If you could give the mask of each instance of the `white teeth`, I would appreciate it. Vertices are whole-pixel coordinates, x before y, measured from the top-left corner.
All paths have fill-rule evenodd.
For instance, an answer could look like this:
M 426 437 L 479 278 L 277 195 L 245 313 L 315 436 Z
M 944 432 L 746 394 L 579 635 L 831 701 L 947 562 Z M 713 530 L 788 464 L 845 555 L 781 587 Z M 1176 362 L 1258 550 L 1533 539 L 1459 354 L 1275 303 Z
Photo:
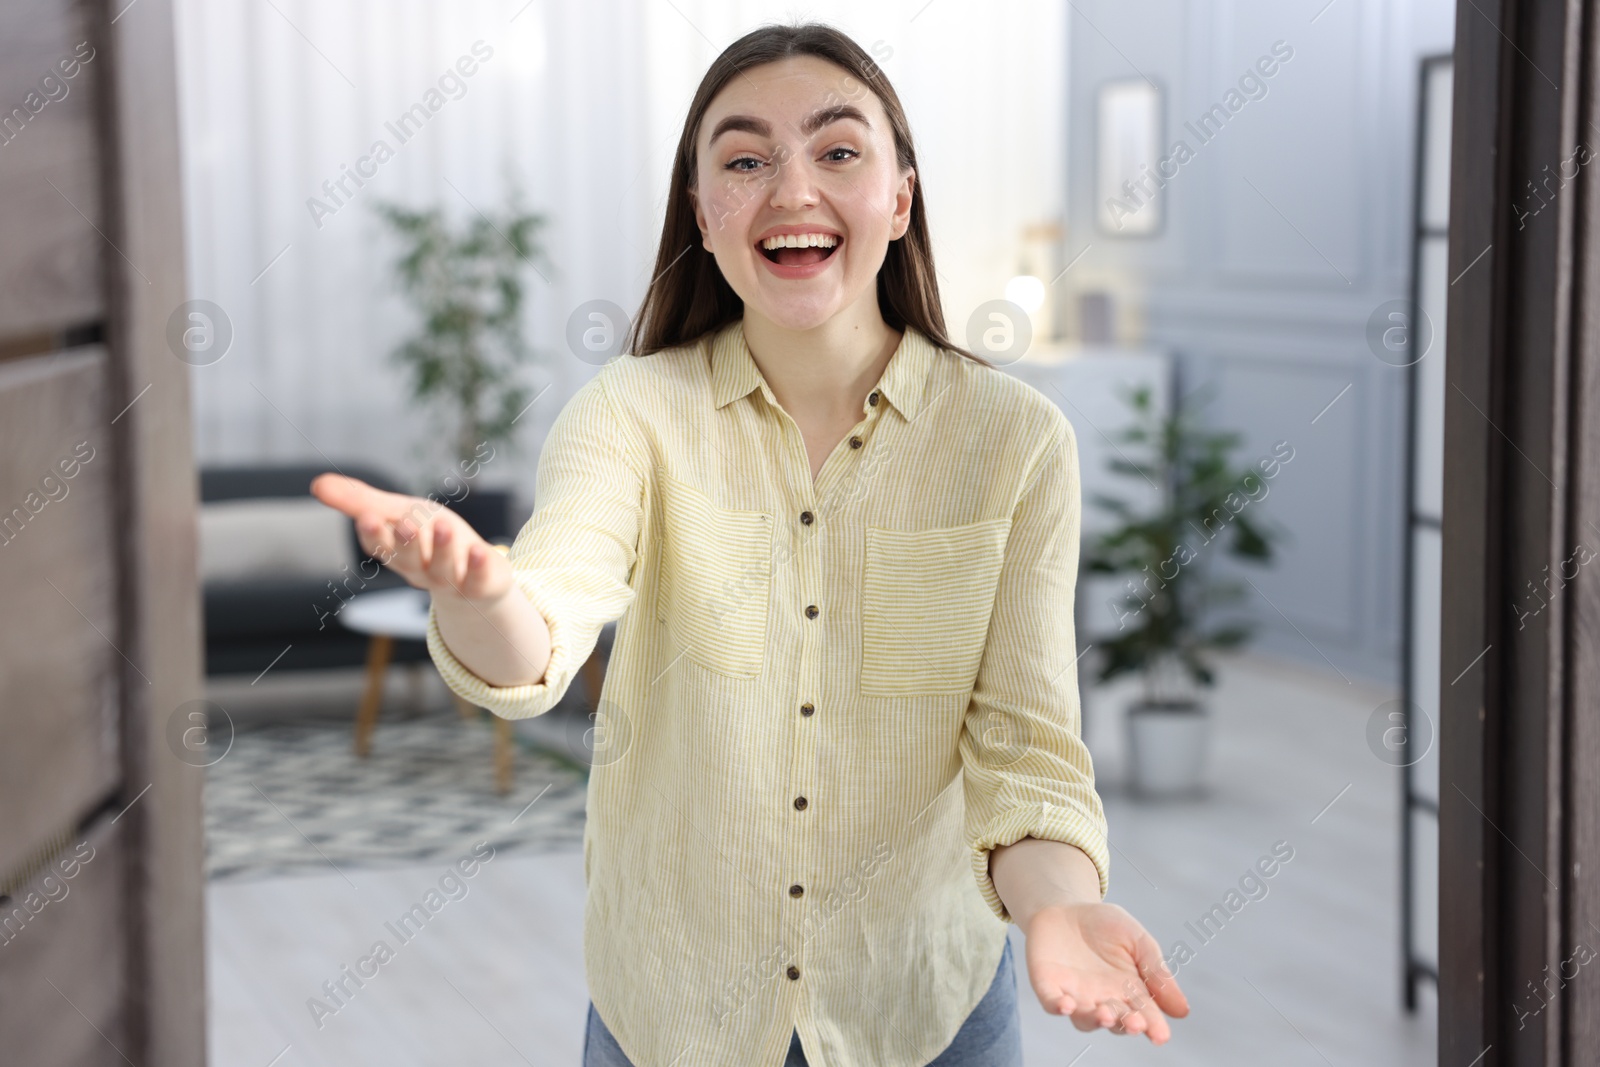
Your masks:
M 802 247 L 815 246 L 829 248 L 836 246 L 839 239 L 833 235 L 817 233 L 775 236 L 761 242 L 761 248 L 769 250 L 785 247 Z

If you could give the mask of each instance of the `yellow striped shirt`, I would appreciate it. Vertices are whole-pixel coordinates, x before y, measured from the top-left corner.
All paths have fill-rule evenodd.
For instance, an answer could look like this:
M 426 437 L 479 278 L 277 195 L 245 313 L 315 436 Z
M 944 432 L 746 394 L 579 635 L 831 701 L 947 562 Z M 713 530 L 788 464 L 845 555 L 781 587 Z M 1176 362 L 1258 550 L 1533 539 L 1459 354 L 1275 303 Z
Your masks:
M 563 696 L 607 621 L 620 619 L 600 701 L 584 838 L 586 976 L 596 1009 L 636 1067 L 780 1065 L 795 1029 L 811 1062 L 836 1067 L 922 1067 L 945 1048 L 993 981 L 1010 919 L 988 876 L 988 850 L 1030 836 L 1075 844 L 1095 862 L 1104 895 L 1109 867 L 1104 816 L 1081 734 L 1073 614 L 1081 506 L 1075 433 L 1060 410 L 1029 384 L 943 349 L 908 327 L 855 425 L 813 478 L 801 432 L 770 391 L 736 322 L 684 347 L 608 362 L 558 413 L 537 464 L 536 509 L 508 552 L 519 584 L 550 626 L 552 658 L 540 684 L 490 687 L 450 654 L 430 614 L 428 649 L 453 692 L 508 719 L 542 715 Z

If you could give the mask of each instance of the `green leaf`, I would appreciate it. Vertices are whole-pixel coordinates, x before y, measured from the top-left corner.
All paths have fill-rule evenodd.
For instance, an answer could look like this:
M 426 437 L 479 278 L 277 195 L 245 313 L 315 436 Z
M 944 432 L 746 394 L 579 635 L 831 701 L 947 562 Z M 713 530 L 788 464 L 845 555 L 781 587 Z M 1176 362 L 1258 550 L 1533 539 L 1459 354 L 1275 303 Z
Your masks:
M 1216 629 L 1205 635 L 1202 640 L 1208 647 L 1223 648 L 1234 648 L 1239 646 L 1249 639 L 1253 632 L 1253 628 L 1245 624 L 1237 624 Z
M 469 215 L 459 226 L 449 223 L 441 207 L 413 208 L 383 200 L 374 201 L 373 210 L 386 225 L 397 249 L 392 268 L 396 288 L 405 296 L 416 321 L 416 329 L 392 353 L 407 370 L 414 400 L 445 414 L 449 437 L 461 448 L 475 448 L 477 443 L 508 440 L 514 431 L 513 420 L 525 405 L 528 393 L 517 370 L 532 354 L 525 338 L 525 272 L 536 258 L 549 261 L 534 235 L 548 220 L 520 208 L 520 195 L 514 188 L 503 211 Z
M 1085 544 L 1083 565 L 1090 574 L 1129 576 L 1137 595 L 1120 597 L 1127 625 L 1102 643 L 1101 679 L 1151 670 L 1157 661 L 1173 657 L 1201 684 L 1213 684 L 1214 676 L 1199 650 L 1237 646 L 1248 639 L 1250 628 L 1238 625 L 1202 628 L 1217 604 L 1239 601 L 1245 594 L 1239 583 L 1209 583 L 1206 547 L 1225 537 L 1215 549 L 1251 562 L 1270 562 L 1277 532 L 1264 516 L 1268 496 L 1259 489 L 1263 479 L 1253 466 L 1239 465 L 1234 458 L 1244 439 L 1237 431 L 1204 423 L 1199 414 L 1216 393 L 1214 382 L 1179 400 L 1174 410 L 1163 416 L 1155 411 L 1153 390 L 1145 386 L 1121 392 L 1130 413 L 1128 424 L 1112 436 L 1126 447 L 1108 460 L 1109 470 L 1142 495 L 1151 484 L 1160 488 L 1161 500 L 1146 505 L 1109 493 L 1095 493 L 1088 500 L 1114 519 L 1115 525 Z

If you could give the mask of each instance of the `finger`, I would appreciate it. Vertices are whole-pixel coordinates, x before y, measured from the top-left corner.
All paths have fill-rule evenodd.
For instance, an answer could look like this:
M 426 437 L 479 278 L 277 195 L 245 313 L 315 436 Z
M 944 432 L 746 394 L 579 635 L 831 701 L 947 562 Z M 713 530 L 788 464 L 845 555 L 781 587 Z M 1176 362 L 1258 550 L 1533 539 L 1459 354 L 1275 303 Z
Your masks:
M 1160 1009 L 1169 1015 L 1182 1018 L 1188 1014 L 1189 1007 L 1185 996 L 1161 955 L 1160 949 L 1154 938 L 1146 932 L 1135 943 L 1135 962 L 1146 987 Z
M 1125 979 L 1123 990 L 1123 1001 L 1129 1013 L 1121 1020 L 1122 1031 L 1131 1034 L 1145 1034 L 1157 1045 L 1163 1044 L 1170 1039 L 1171 1031 L 1165 1015 L 1143 982 L 1132 976 Z M 1160 982 L 1160 977 L 1153 977 L 1151 981 Z
M 1149 1019 L 1141 1009 L 1141 1002 L 1128 1003 L 1120 1001 L 1115 1007 L 1117 1018 L 1114 1029 L 1127 1034 L 1136 1035 L 1147 1032 L 1149 1025 Z M 1142 1006 L 1149 1006 L 1149 998 L 1142 998 Z
M 454 529 L 447 519 L 441 516 L 435 518 L 425 525 L 431 537 L 431 556 L 427 567 L 429 575 L 436 583 L 459 593 L 465 570 L 462 550 Z
M 430 587 L 426 574 L 419 564 L 419 546 L 414 534 L 409 541 L 403 539 L 395 524 L 369 518 L 370 528 L 376 529 L 374 558 L 415 587 L 426 589 Z
M 363 501 L 362 517 L 375 518 L 389 525 L 395 532 L 397 545 L 416 539 L 432 518 L 444 510 L 443 506 L 425 498 L 407 496 L 374 490 L 372 496 Z
M 363 551 L 371 558 L 377 559 L 382 564 L 393 558 L 395 551 L 393 527 L 372 513 L 364 513 L 356 521 L 356 528 L 358 539 Z
M 1097 1017 L 1097 1008 L 1093 1005 L 1081 1005 L 1069 1015 L 1075 1028 L 1083 1032 L 1087 1032 L 1100 1029 L 1101 1025 Z
M 1102 1000 L 1096 1013 L 1100 1024 L 1113 1032 L 1123 1032 L 1123 1022 L 1133 1016 L 1133 1011 L 1120 1000 Z
M 423 509 L 413 508 L 393 522 L 395 533 L 402 550 L 409 549 L 416 553 L 416 561 L 419 568 L 425 569 L 431 558 L 431 539 L 429 528 L 431 515 Z
M 1049 995 L 1044 1001 L 1048 1010 L 1052 1004 L 1058 1006 L 1061 1014 L 1069 1015 L 1079 1030 L 1092 1031 L 1102 1027 L 1100 1005 L 1110 990 L 1109 986 L 1102 988 L 1076 971 L 1068 971 L 1057 984 L 1052 984 L 1048 987 Z
M 476 543 L 470 543 L 462 552 L 462 574 L 458 588 L 460 595 L 469 599 L 481 598 L 487 568 L 483 564 L 481 557 L 482 547 Z
M 391 565 L 413 584 L 425 587 L 429 584 L 423 547 L 422 531 L 419 523 L 407 514 L 391 524 L 394 537 L 394 561 Z
M 1171 1029 L 1166 1017 L 1153 1000 L 1146 998 L 1136 1012 L 1145 1020 L 1142 1030 L 1156 1046 L 1164 1044 L 1171 1038 Z
M 466 554 L 466 574 L 462 582 L 463 595 L 471 599 L 488 599 L 505 591 L 509 584 L 503 572 L 510 564 L 497 561 L 492 558 L 502 554 L 480 539 L 469 548 Z
M 1066 1011 L 1073 1017 L 1074 1025 L 1082 1030 L 1114 1027 L 1119 1016 L 1129 1009 L 1116 1007 L 1122 1002 L 1117 999 L 1114 981 L 1098 980 L 1069 969 L 1057 983 L 1051 985 L 1050 990 L 1072 1005 Z M 1130 978 L 1130 983 L 1137 984 Z
M 1124 1032 L 1135 1034 L 1142 1033 L 1150 1037 L 1154 1044 L 1164 1044 L 1170 1037 L 1170 1028 L 1165 1016 L 1153 998 L 1136 978 L 1129 977 L 1125 984 L 1124 1001 L 1130 1013 L 1120 1021 Z
M 354 517 L 365 511 L 381 511 L 386 513 L 392 510 L 392 503 L 386 498 L 396 495 L 383 492 L 358 479 L 341 474 L 325 473 L 314 478 L 310 487 L 311 494 L 325 504 Z
M 1099 1029 L 1112 1029 L 1116 1028 L 1119 1013 L 1111 1001 L 1102 1000 L 1080 1005 L 1079 1010 L 1073 1013 L 1072 1018 L 1075 1027 L 1081 1031 L 1091 1031 Z
M 1070 1015 L 1076 1007 L 1076 1001 L 1065 977 L 1057 976 L 1051 979 L 1040 980 L 1030 968 L 1029 976 L 1033 983 L 1035 993 L 1046 1013 Z
M 417 540 L 419 545 L 420 565 L 425 569 L 431 565 L 435 554 L 434 538 L 436 531 L 435 518 L 431 516 L 420 521 Z
M 1141 1008 L 1150 1006 L 1149 998 L 1145 997 L 1136 1003 L 1118 999 L 1109 1002 L 1112 1013 L 1112 1022 L 1107 1028 L 1115 1033 L 1130 1035 L 1145 1034 L 1149 1028 L 1149 1018 Z

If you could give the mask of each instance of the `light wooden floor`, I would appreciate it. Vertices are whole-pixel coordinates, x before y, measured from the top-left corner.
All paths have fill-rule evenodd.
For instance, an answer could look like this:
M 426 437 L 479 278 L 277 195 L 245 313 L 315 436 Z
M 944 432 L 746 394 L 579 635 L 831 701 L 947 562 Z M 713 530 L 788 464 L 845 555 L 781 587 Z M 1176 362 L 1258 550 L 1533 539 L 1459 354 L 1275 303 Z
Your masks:
M 1432 990 L 1415 1020 L 1399 1010 L 1397 946 L 1397 773 L 1369 753 L 1363 734 L 1369 713 L 1393 694 L 1309 670 L 1246 659 L 1228 667 L 1214 698 L 1218 719 L 1212 795 L 1202 803 L 1139 804 L 1121 794 L 1121 731 L 1115 713 L 1126 691 L 1091 692 L 1086 700 L 1086 735 L 1095 754 L 1115 847 L 1112 898 L 1142 919 L 1165 949 L 1183 937 L 1198 954 L 1178 975 L 1194 1010 L 1165 1049 L 1108 1033 L 1080 1034 L 1066 1020 L 1044 1014 L 1026 981 L 1020 934 L 1015 931 L 1026 1057 L 1031 1067 L 1144 1063 L 1345 1067 L 1434 1063 Z M 332 1067 L 434 1065 L 578 1065 L 586 1004 L 581 952 L 582 860 L 574 853 L 496 857 L 468 882 L 467 896 L 450 902 L 318 1028 L 306 1003 L 320 988 L 382 940 L 400 944 L 386 927 L 435 885 L 443 866 L 336 873 L 211 887 L 208 895 L 210 1047 L 213 1067 Z M 1283 839 L 1296 854 L 1268 884 L 1268 895 L 1247 905 L 1205 946 L 1183 929 L 1221 899 L 1251 864 Z

